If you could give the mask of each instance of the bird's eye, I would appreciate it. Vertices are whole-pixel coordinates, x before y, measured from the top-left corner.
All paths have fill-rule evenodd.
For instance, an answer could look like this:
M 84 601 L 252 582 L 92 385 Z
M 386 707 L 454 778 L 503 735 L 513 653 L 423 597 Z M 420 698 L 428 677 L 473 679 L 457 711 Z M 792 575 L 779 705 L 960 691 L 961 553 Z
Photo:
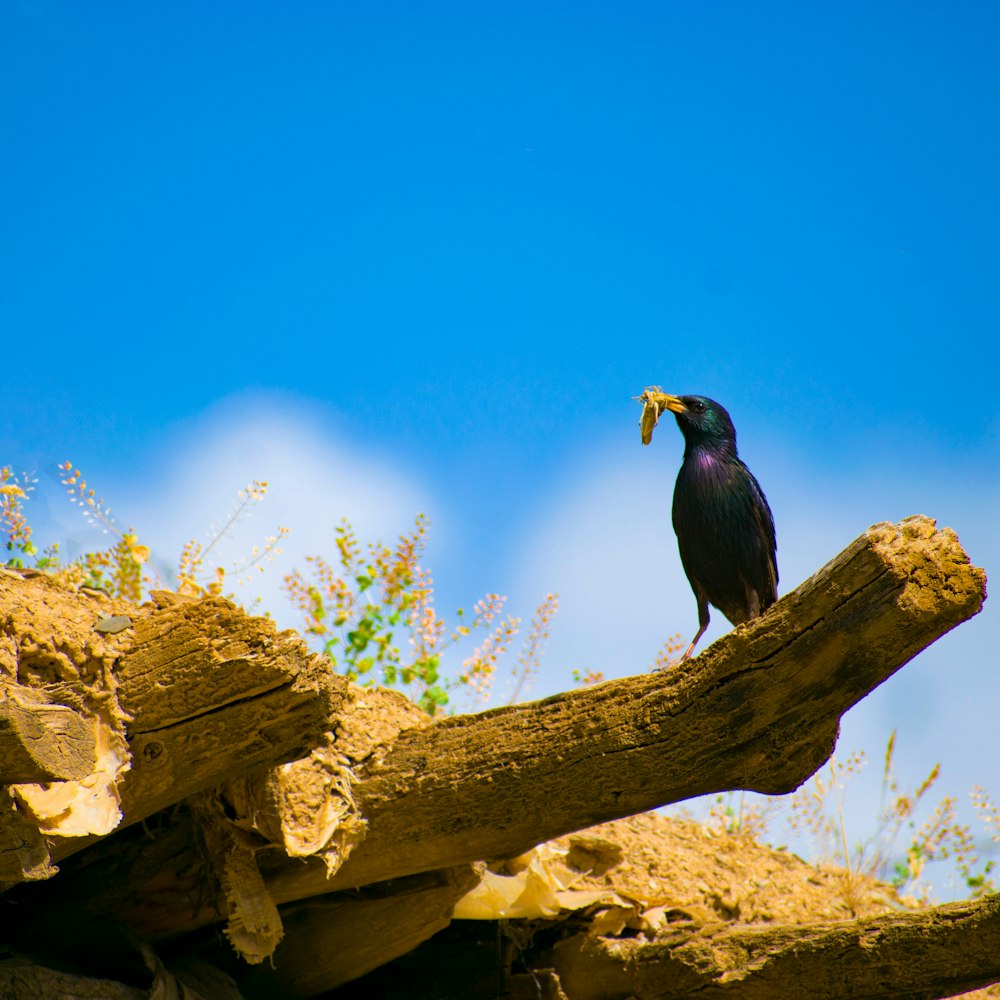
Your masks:
M 697 400 L 692 404 L 692 408 L 698 413 L 702 413 L 706 410 L 706 406 L 704 402 Z

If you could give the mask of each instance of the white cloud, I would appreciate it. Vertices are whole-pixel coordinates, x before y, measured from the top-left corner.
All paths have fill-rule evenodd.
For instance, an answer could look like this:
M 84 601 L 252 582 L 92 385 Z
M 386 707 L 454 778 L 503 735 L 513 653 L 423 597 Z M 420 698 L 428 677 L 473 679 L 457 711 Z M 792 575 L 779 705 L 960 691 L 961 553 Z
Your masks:
M 534 694 L 547 694 L 567 687 L 571 668 L 602 671 L 607 678 L 623 676 L 646 669 L 667 636 L 679 632 L 688 640 L 697 629 L 696 604 L 680 565 L 670 521 L 670 500 L 674 475 L 647 450 L 624 453 L 612 448 L 600 448 L 572 466 L 576 471 L 572 478 L 561 479 L 520 541 L 521 562 L 514 573 L 513 600 L 518 607 L 530 607 L 540 594 L 558 589 L 561 605 Z M 711 635 L 719 635 L 721 627 L 713 620 Z
M 281 589 L 282 576 L 294 567 L 304 567 L 306 554 L 335 555 L 334 528 L 346 516 L 363 541 L 381 539 L 391 543 L 403 531 L 409 529 L 418 510 L 433 514 L 435 503 L 425 487 L 393 464 L 391 460 L 338 439 L 320 413 L 301 404 L 268 395 L 236 397 L 188 425 L 170 441 L 154 475 L 145 476 L 137 493 L 134 482 L 119 484 L 119 508 L 126 509 L 167 571 L 173 571 L 182 546 L 192 535 L 204 543 L 211 537 L 211 527 L 221 527 L 235 507 L 237 492 L 253 480 L 268 481 L 267 497 L 218 544 L 208 562 L 228 568 L 284 525 L 292 532 L 283 544 L 284 554 L 261 573 L 252 573 L 246 585 L 233 588 L 246 603 L 261 596 L 261 608 L 269 610 L 282 625 L 296 626 L 299 618 Z

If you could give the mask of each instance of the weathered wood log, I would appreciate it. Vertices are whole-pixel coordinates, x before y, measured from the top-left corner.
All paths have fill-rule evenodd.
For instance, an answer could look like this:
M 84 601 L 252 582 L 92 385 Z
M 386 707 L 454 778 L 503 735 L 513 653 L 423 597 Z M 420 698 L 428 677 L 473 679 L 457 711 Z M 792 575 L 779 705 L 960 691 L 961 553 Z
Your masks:
M 21 812 L 5 788 L 0 793 L 0 884 L 12 884 L 25 880 L 32 881 L 51 877 L 57 871 L 52 865 L 48 845 L 36 825 Z
M 978 901 L 949 904 L 920 911 L 875 917 L 864 920 L 799 926 L 715 928 L 711 932 L 686 935 L 682 929 L 653 942 L 578 936 L 555 945 L 552 962 L 567 1000 L 681 1000 L 689 997 L 776 1000 L 799 996 L 820 1000 L 838 1000 L 847 996 L 861 1000 L 938 1000 L 1000 981 L 1000 893 Z
M 381 886 L 379 895 L 339 893 L 289 906 L 281 911 L 286 934 L 269 963 L 255 967 L 239 984 L 251 996 L 313 997 L 361 976 L 410 951 L 448 925 L 454 905 L 478 880 L 479 874 L 470 864 L 452 869 L 413 876 Z
M 62 705 L 55 705 L 17 694 L 15 690 L 10 690 L 0 703 L 0 784 L 59 781 L 82 778 L 91 772 L 96 762 L 94 726 L 75 710 Z
M 366 837 L 331 878 L 321 866 L 269 857 L 262 867 L 270 889 L 278 902 L 474 860 L 517 855 L 537 843 L 608 820 L 709 793 L 743 789 L 778 795 L 794 790 L 827 760 L 834 749 L 841 715 L 934 640 L 981 610 L 985 595 L 985 572 L 971 565 L 954 532 L 918 515 L 897 524 L 881 523 L 868 530 L 827 565 L 756 620 L 733 630 L 700 655 L 664 673 L 633 676 L 526 704 L 443 720 L 425 728 L 404 731 L 388 750 L 358 767 L 352 796 L 367 825 Z
M 136 623 L 134 642 L 122 655 L 116 670 L 120 703 L 128 716 L 127 731 L 133 762 L 121 789 L 125 825 L 136 822 L 163 808 L 234 775 L 296 759 L 323 742 L 330 717 L 334 715 L 347 690 L 347 679 L 333 676 L 325 659 L 309 652 L 295 632 L 277 632 L 272 619 L 249 616 L 223 598 L 176 602 Z
M 64 789 L 23 783 L 15 789 L 20 816 L 36 823 L 50 839 L 52 859 L 62 859 L 94 842 L 92 835 L 134 823 L 201 790 L 248 771 L 296 759 L 323 743 L 330 719 L 348 689 L 347 680 L 332 675 L 324 658 L 310 652 L 294 632 L 278 632 L 270 619 L 249 616 L 224 599 L 184 600 L 162 591 L 140 609 L 97 593 L 66 588 L 42 574 L 23 575 L 6 570 L 0 572 L 0 674 L 7 685 L 38 690 L 47 701 L 67 705 L 91 722 L 98 719 L 124 764 L 106 780 L 103 826 L 86 828 L 72 802 L 73 788 L 65 788 L 69 803 L 58 797 Z M 6 863 L 0 879 L 17 882 L 11 863 Z M 81 789 L 81 799 L 98 794 L 90 787 Z M 72 822 L 72 836 L 61 834 L 65 822 Z M 17 857 L 8 850 L 6 862 Z
M 741 789 L 777 794 L 793 790 L 828 758 L 834 747 L 841 715 L 929 643 L 981 609 L 985 594 L 985 573 L 970 564 L 954 533 L 921 516 L 871 528 L 830 563 L 757 620 L 733 631 L 700 655 L 665 673 L 624 678 L 532 703 L 442 720 L 426 727 L 406 729 L 382 748 L 357 750 L 346 740 L 344 770 L 351 775 L 350 814 L 363 825 L 364 838 L 331 875 L 319 861 L 289 859 L 276 847 L 257 854 L 270 895 L 279 903 L 473 861 L 513 856 L 556 836 L 705 793 Z M 226 900 L 218 895 L 199 904 L 184 887 L 199 862 L 194 833 L 179 833 L 191 845 L 174 852 L 150 881 L 138 837 L 115 850 L 115 887 L 106 886 L 102 864 L 91 865 L 63 906 L 96 914 L 113 908 L 151 937 L 175 934 L 226 916 Z M 122 913 L 121 886 L 128 886 L 134 906 Z
M 112 931 L 109 941 L 101 942 L 104 947 L 91 947 L 83 962 L 56 958 L 50 967 L 43 962 L 17 954 L 7 954 L 0 958 L 0 995 L 6 1000 L 47 1000 L 52 997 L 61 1000 L 243 1000 L 233 980 L 220 970 L 195 957 L 181 958 L 166 966 L 148 945 L 118 938 Z M 93 971 L 93 966 L 104 972 L 110 967 L 118 970 L 125 982 L 114 980 Z

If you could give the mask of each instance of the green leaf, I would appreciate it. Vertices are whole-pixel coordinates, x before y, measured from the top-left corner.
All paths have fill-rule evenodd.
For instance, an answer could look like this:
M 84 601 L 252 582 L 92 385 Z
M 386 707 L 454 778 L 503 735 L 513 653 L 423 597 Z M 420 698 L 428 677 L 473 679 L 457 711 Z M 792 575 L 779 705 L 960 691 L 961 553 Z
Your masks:
M 367 647 L 369 643 L 368 637 L 363 633 L 359 631 L 352 631 L 347 634 L 347 639 L 350 646 L 359 653 L 364 651 Z
M 359 589 L 362 593 L 372 585 L 373 581 L 372 577 L 365 574 L 360 574 L 355 578 Z
M 435 715 L 440 707 L 446 705 L 449 699 L 446 691 L 440 687 L 434 686 L 426 689 L 420 697 L 419 702 L 420 706 L 430 715 Z
M 372 657 L 367 657 L 356 661 L 355 666 L 358 674 L 361 675 L 366 673 L 371 670 L 375 662 Z

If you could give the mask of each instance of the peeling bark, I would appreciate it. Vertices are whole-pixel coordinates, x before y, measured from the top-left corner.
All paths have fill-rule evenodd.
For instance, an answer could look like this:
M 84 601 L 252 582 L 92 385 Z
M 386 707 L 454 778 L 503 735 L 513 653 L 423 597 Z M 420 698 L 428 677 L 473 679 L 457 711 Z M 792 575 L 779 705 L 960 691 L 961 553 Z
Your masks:
M 478 881 L 478 873 L 469 865 L 416 876 L 379 886 L 379 894 L 339 893 L 286 907 L 281 911 L 286 933 L 270 964 L 253 970 L 246 978 L 247 991 L 254 996 L 313 997 L 363 975 L 401 955 L 406 954 L 450 924 L 453 905 Z

